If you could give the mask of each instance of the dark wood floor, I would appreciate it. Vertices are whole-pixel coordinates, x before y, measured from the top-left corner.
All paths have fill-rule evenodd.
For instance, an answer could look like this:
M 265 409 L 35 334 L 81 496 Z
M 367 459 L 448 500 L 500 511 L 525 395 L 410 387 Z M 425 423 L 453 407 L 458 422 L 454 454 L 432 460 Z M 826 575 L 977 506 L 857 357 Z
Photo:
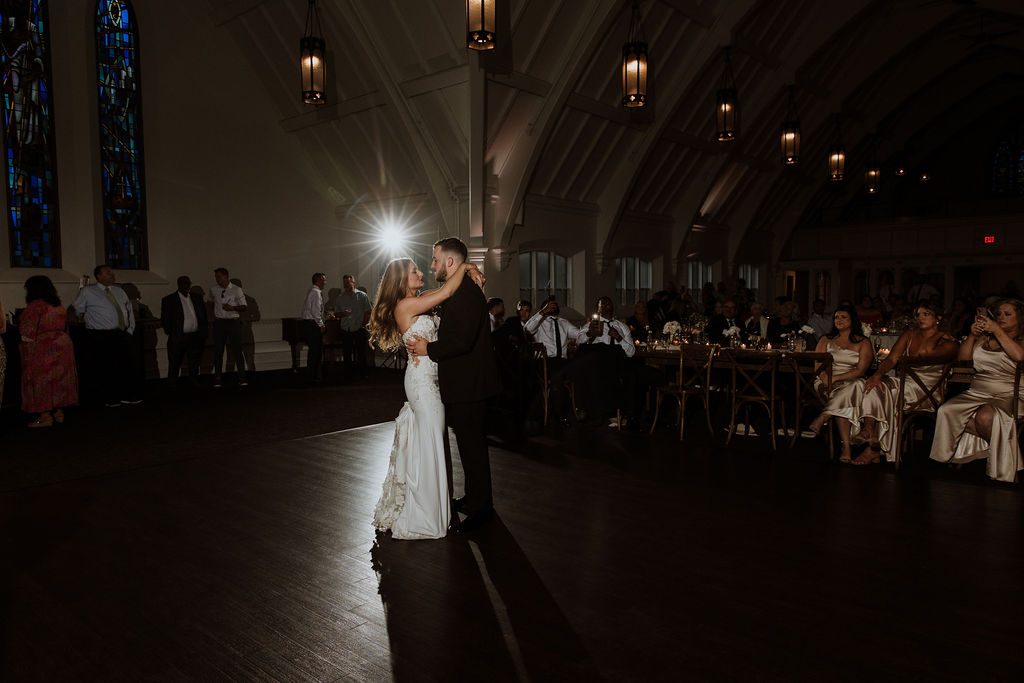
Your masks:
M 670 428 L 649 437 L 597 427 L 553 430 L 517 450 L 491 449 L 498 520 L 475 538 L 412 542 L 376 539 L 369 522 L 386 468 L 392 422 L 320 435 L 246 440 L 239 448 L 99 469 L 0 492 L 0 602 L 3 625 L 0 680 L 410 680 L 1010 681 L 1023 675 L 1024 499 L 1019 487 L 990 484 L 977 467 L 954 471 L 919 461 L 898 473 L 884 466 L 858 469 L 827 462 L 818 442 L 773 455 L 762 440 L 740 438 L 728 450 L 697 428 L 681 447 Z M 280 408 L 280 420 L 309 407 L 293 400 Z M 161 439 L 174 444 L 175 431 L 165 429 Z M 344 390 L 321 395 L 343 402 Z M 153 408 L 143 419 L 160 423 Z

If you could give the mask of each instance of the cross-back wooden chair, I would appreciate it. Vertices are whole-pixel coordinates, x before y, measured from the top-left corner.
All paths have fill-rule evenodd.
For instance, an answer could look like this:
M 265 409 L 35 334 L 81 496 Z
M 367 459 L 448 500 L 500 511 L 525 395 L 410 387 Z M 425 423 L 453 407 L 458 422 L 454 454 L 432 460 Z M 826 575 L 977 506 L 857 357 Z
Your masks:
M 772 449 L 776 451 L 776 408 L 780 411 L 783 424 L 785 424 L 785 411 L 781 396 L 776 393 L 776 378 L 780 354 L 776 353 L 728 348 L 721 350 L 720 357 L 726 361 L 731 375 L 731 388 L 732 398 L 730 424 L 726 442 L 728 444 L 736 430 L 737 416 L 741 409 L 745 409 L 745 424 L 749 427 L 750 408 L 754 405 L 760 405 L 765 407 L 769 415 Z
M 831 354 L 826 352 L 793 352 L 785 354 L 780 362 L 780 371 L 792 372 L 795 389 L 794 428 L 790 443 L 791 449 L 800 437 L 800 428 L 803 411 L 807 409 L 821 411 L 828 402 L 830 390 L 824 388 L 832 385 L 833 358 Z M 830 427 L 827 434 L 829 457 L 834 457 L 834 431 Z M 815 380 L 822 372 L 826 373 L 827 383 L 815 387 Z
M 1024 433 L 1022 433 L 1022 426 L 1024 426 L 1024 417 L 1021 413 L 1024 408 L 1021 404 L 1020 397 L 1022 378 L 1024 378 L 1024 361 L 1019 361 L 1016 366 L 1013 397 L 1011 401 L 1011 412 L 1016 424 L 1019 445 L 1024 443 Z
M 544 417 L 543 424 L 547 426 L 549 411 L 549 398 L 553 380 L 549 375 L 547 361 L 548 357 L 544 344 L 537 342 L 530 342 L 528 346 L 528 352 L 533 363 L 537 379 L 539 383 L 543 404 Z M 569 396 L 571 407 L 570 413 L 575 421 L 576 417 L 576 410 L 574 386 L 570 380 L 558 380 L 564 383 Z
M 681 346 L 679 353 L 679 362 L 676 377 L 668 385 L 656 388 L 654 414 L 650 431 L 653 433 L 657 423 L 663 398 L 669 395 L 677 400 L 678 406 L 679 440 L 683 439 L 685 428 L 685 407 L 687 399 L 692 396 L 699 396 L 703 404 L 709 433 L 713 433 L 710 416 L 709 396 L 711 367 L 714 357 L 715 347 L 707 345 L 694 345 L 686 344 Z
M 897 364 L 898 391 L 893 426 L 895 438 L 893 442 L 893 456 L 896 469 L 900 467 L 903 451 L 910 447 L 913 437 L 914 428 L 921 419 L 928 419 L 934 422 L 938 408 L 944 399 L 947 383 L 954 360 L 936 363 L 935 359 L 919 359 L 911 357 L 902 357 Z M 906 389 L 908 385 L 915 386 L 923 392 L 921 397 L 910 403 L 906 403 Z M 933 380 L 926 376 L 926 369 L 933 369 L 941 366 L 941 370 Z

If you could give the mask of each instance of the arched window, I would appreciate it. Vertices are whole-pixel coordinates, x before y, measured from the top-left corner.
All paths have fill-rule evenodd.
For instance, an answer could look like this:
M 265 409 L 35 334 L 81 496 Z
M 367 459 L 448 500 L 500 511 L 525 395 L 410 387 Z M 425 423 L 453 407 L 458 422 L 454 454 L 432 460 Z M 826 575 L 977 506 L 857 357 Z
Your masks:
M 0 2 L 0 39 L 3 45 L 0 61 L 2 75 L 4 143 L 11 267 L 60 267 L 57 179 L 51 84 L 49 19 L 47 0 L 23 0 L 23 2 Z
M 650 298 L 652 282 L 652 262 L 635 257 L 615 258 L 616 274 L 616 297 L 618 306 L 631 306 L 640 301 L 645 302 Z
M 129 0 L 98 0 L 96 15 L 96 37 L 103 215 L 104 257 L 107 264 L 120 269 L 148 269 L 148 257 L 146 225 L 140 68 L 136 19 Z
M 554 252 L 544 251 L 529 251 L 519 253 L 519 269 L 520 287 L 519 298 L 531 301 L 535 311 L 539 309 L 539 302 L 553 294 L 561 307 L 567 307 L 571 278 L 571 261 L 566 257 Z

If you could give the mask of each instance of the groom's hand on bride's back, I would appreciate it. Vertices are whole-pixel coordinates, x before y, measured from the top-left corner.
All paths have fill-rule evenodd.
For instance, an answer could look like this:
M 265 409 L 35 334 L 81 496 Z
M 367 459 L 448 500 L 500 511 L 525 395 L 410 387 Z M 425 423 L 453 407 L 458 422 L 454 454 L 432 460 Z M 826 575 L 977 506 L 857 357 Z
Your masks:
M 466 275 L 472 279 L 474 283 L 478 285 L 482 290 L 486 283 L 486 279 L 483 274 L 475 264 L 469 264 L 466 271 Z
M 414 334 L 406 343 L 408 353 L 412 356 L 427 356 L 427 340 L 418 335 Z

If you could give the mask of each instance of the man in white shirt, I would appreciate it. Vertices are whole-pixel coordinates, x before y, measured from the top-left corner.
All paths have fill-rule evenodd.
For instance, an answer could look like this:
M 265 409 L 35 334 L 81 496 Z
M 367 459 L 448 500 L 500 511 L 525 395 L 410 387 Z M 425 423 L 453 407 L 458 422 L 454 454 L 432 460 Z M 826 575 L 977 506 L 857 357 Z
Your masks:
M 636 350 L 629 329 L 624 322 L 614 319 L 614 305 L 610 297 L 603 296 L 598 299 L 598 312 L 593 315 L 588 325 L 579 329 L 576 339 L 581 349 L 585 346 L 603 345 L 608 346 L 617 346 L 622 350 L 627 358 L 634 357 Z
M 582 406 L 588 418 L 600 420 L 615 416 L 617 407 L 632 407 L 632 397 L 636 384 L 636 374 L 627 360 L 635 355 L 636 350 L 629 330 L 625 323 L 614 318 L 614 305 L 610 297 L 602 296 L 597 300 L 597 311 L 586 325 L 582 326 L 576 336 L 578 350 L 572 365 L 567 371 L 576 385 L 575 395 L 578 407 Z
M 308 381 L 315 383 L 320 381 L 320 376 L 323 340 L 327 332 L 323 312 L 323 291 L 326 285 L 326 274 L 318 272 L 312 275 L 312 285 L 306 296 L 301 315 L 304 334 L 308 347 L 307 362 Z
M 177 290 L 163 298 L 161 302 L 161 326 L 167 335 L 168 377 L 171 381 L 177 381 L 182 361 L 187 358 L 190 381 L 193 385 L 197 385 L 200 371 L 200 362 L 208 332 L 206 308 L 200 295 L 191 293 L 192 282 L 188 276 L 182 275 L 177 280 Z
M 503 300 L 497 297 L 492 297 L 487 300 L 490 328 L 492 333 L 500 327 L 503 323 L 505 311 L 505 306 Z
M 142 402 L 138 385 L 132 382 L 132 370 L 135 364 L 136 348 L 132 341 L 135 324 L 133 308 L 126 294 L 116 283 L 116 277 L 111 268 L 105 265 L 98 265 L 94 270 L 95 284 L 82 288 L 72 306 L 85 325 L 85 355 L 88 360 L 85 367 L 81 368 L 86 380 L 84 384 L 92 387 L 108 407 L 114 407 L 124 404 L 137 404 Z
M 225 345 L 229 346 L 238 372 L 239 386 L 247 386 L 244 357 L 242 348 L 240 312 L 247 310 L 245 296 L 241 288 L 230 282 L 229 271 L 222 267 L 214 270 L 216 285 L 211 287 L 209 299 L 213 304 L 214 318 L 214 388 L 222 387 L 222 373 Z
M 536 342 L 544 345 L 549 364 L 549 372 L 553 365 L 563 364 L 568 357 L 571 343 L 575 344 L 577 337 L 581 331 L 559 315 L 561 309 L 553 296 L 545 301 L 538 313 L 529 318 L 523 326 L 524 331 L 530 334 Z
M 369 347 L 368 337 L 365 327 L 369 319 L 372 307 L 368 295 L 357 288 L 354 276 L 345 274 L 342 281 L 343 291 L 334 301 L 335 314 L 339 321 L 344 365 L 356 376 L 365 378 L 367 371 L 367 351 Z

